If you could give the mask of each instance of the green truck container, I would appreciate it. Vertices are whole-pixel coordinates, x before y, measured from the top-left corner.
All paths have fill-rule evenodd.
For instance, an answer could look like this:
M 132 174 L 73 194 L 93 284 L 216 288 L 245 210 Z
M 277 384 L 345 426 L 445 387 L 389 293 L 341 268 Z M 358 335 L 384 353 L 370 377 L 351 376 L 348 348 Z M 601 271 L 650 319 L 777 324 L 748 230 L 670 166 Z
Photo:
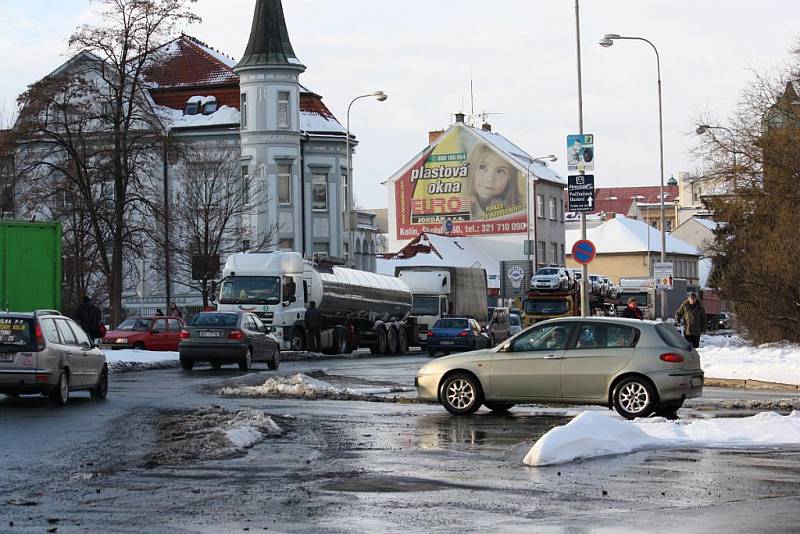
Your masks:
M 61 244 L 62 234 L 61 223 L 55 222 L 0 221 L 0 300 L 0 308 L 11 311 L 28 312 L 41 309 L 61 310 L 62 254 Z

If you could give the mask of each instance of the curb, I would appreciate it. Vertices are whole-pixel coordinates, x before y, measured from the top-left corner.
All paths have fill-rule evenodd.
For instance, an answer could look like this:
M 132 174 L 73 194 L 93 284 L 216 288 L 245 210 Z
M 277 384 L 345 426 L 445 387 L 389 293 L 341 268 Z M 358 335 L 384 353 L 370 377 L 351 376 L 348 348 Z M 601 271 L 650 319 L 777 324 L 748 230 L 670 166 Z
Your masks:
M 786 384 L 749 379 L 730 379 L 706 378 L 704 382 L 704 387 L 715 387 L 735 389 L 745 389 L 771 391 L 788 391 L 795 392 L 800 391 L 800 385 Z

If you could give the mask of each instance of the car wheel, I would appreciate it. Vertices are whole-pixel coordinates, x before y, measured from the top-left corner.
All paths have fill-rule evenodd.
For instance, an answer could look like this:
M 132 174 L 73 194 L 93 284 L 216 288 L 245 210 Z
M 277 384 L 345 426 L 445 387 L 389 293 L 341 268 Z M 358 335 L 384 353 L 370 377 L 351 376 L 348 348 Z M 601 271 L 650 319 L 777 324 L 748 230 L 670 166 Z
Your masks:
M 239 370 L 246 371 L 250 369 L 252 365 L 253 355 L 252 349 L 248 348 L 243 358 L 239 363 Z
M 134 342 L 133 349 L 136 350 L 145 350 L 145 346 L 143 342 L 136 342 L 135 344 Z
M 180 359 L 180 363 L 181 367 L 185 370 L 192 370 L 194 366 L 194 362 L 190 360 L 182 359 Z
M 210 364 L 213 369 L 221 369 L 222 365 L 223 364 L 219 361 L 216 360 L 212 361 L 211 360 Z
M 65 371 L 61 371 L 58 382 L 52 393 L 52 400 L 59 406 L 67 406 L 69 399 L 69 374 Z
M 677 411 L 683 406 L 684 400 L 679 401 L 665 402 L 658 405 L 655 410 L 655 414 L 660 417 L 664 417 L 668 419 L 677 419 Z
M 92 398 L 101 399 L 106 399 L 108 392 L 108 369 L 104 367 L 99 377 L 97 386 L 89 391 Z
M 494 412 L 506 412 L 510 410 L 515 404 L 511 403 L 493 402 L 484 402 L 484 406 L 490 410 Z
M 267 362 L 268 369 L 273 370 L 277 370 L 279 366 L 280 362 L 280 350 L 276 347 L 273 354 L 272 359 Z
M 619 383 L 614 390 L 613 399 L 614 407 L 619 414 L 627 419 L 634 419 L 638 417 L 647 417 L 652 413 L 656 405 L 656 393 L 650 381 L 642 377 L 634 376 L 626 378 Z
M 475 413 L 479 408 L 483 401 L 483 395 L 479 382 L 473 376 L 463 373 L 456 373 L 447 377 L 443 382 L 441 387 L 440 400 L 447 411 L 455 415 L 467 415 Z

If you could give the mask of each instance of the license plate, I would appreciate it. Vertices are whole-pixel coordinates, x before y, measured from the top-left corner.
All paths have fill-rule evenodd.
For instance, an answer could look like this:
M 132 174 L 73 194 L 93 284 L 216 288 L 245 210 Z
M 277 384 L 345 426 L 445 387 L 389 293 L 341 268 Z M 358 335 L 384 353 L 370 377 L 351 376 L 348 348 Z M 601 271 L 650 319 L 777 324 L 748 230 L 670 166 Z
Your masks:
M 220 337 L 220 332 L 208 331 L 202 331 L 198 333 L 199 337 Z
M 16 356 L 16 353 L 3 353 L 1 354 L 0 355 L 0 363 L 6 363 L 13 362 Z
M 452 341 L 444 340 L 439 343 L 442 345 L 452 345 L 455 343 Z
M 703 385 L 703 379 L 701 378 L 691 378 L 691 386 L 693 387 L 697 387 Z

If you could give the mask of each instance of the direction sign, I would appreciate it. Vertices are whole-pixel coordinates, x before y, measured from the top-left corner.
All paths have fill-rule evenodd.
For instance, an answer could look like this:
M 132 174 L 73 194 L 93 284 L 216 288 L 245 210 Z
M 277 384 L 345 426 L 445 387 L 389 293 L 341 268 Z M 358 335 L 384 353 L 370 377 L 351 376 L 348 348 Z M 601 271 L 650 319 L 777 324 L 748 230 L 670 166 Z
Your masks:
M 573 212 L 593 211 L 595 206 L 594 175 L 574 175 L 568 177 L 568 211 Z
M 654 262 L 654 284 L 656 290 L 673 290 L 673 263 L 669 262 Z
M 590 263 L 595 258 L 596 252 L 596 247 L 590 240 L 579 240 L 573 245 L 572 252 L 572 256 L 575 261 L 581 265 Z
M 569 172 L 580 171 L 594 171 L 594 138 L 593 134 L 576 134 L 567 136 L 567 166 Z

